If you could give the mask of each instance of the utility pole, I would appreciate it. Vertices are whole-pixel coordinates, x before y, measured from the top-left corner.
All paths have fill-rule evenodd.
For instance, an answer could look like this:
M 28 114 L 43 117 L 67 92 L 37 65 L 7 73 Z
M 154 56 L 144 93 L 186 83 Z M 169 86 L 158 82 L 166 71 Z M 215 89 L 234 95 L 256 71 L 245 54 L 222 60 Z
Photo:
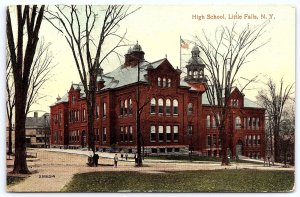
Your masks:
M 140 122 L 140 93 L 139 89 L 140 75 L 140 60 L 138 60 L 137 70 L 138 74 L 137 72 L 138 77 L 137 82 L 138 80 L 137 87 L 137 99 L 136 116 L 136 122 L 137 140 L 137 165 L 138 167 L 142 166 L 141 148 L 141 139 Z

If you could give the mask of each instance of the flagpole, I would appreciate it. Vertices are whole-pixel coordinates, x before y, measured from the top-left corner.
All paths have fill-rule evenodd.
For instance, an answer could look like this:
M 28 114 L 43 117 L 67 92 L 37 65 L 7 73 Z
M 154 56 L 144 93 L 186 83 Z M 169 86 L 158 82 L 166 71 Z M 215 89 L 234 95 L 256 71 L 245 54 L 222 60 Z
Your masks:
M 179 41 L 180 45 L 180 71 L 181 69 L 181 34 L 180 37 L 180 43 Z

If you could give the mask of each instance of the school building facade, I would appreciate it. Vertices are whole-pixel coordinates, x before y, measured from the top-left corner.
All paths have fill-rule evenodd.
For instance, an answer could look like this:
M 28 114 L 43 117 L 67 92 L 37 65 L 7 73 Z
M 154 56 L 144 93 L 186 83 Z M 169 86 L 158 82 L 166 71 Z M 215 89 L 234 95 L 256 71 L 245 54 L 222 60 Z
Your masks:
M 130 48 L 125 56 L 125 63 L 111 72 L 99 75 L 97 87 L 94 126 L 95 142 L 96 150 L 103 151 L 108 151 L 112 150 L 130 152 L 136 152 L 136 122 L 137 91 L 140 92 L 139 105 L 142 111 L 140 120 L 142 149 L 147 153 L 156 154 L 184 154 L 190 151 L 204 155 L 218 156 L 221 149 L 221 143 L 213 112 L 216 107 L 209 104 L 205 91 L 204 64 L 200 61 L 200 52 L 198 47 L 194 47 L 191 52 L 192 56 L 186 65 L 187 73 L 186 77 L 181 77 L 182 71 L 174 68 L 166 58 L 150 63 L 143 58 L 145 54 L 140 45 L 137 44 Z M 236 87 L 231 93 L 230 100 L 230 115 L 227 121 L 229 126 L 226 131 L 231 142 L 233 155 L 243 155 L 256 158 L 264 156 L 264 118 L 265 110 L 246 98 Z M 85 97 L 82 84 L 72 84 L 67 94 L 60 98 L 50 107 L 51 121 L 51 147 L 64 148 L 86 148 L 88 143 L 87 116 Z M 138 82 L 138 64 L 140 77 Z

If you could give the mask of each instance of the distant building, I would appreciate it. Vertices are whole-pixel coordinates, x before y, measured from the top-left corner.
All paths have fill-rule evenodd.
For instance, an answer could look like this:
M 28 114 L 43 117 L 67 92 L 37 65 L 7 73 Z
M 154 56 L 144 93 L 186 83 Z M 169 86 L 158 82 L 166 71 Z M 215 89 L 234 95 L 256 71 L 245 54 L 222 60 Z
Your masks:
M 43 114 L 41 117 L 38 117 L 38 112 L 34 112 L 34 117 L 27 117 L 25 126 L 26 130 L 26 146 L 29 147 L 40 148 L 44 148 L 49 147 L 50 129 L 50 114 L 48 113 Z
M 133 48 L 130 48 L 125 56 L 125 63 L 111 72 L 105 74 L 99 73 L 97 87 L 94 126 L 95 142 L 96 150 L 105 151 L 113 149 L 131 152 L 136 152 L 136 125 L 137 87 L 139 83 L 140 95 L 140 106 L 143 106 L 141 117 L 141 130 L 142 142 L 145 152 L 156 154 L 187 153 L 191 150 L 202 155 L 216 156 L 220 155 L 221 143 L 215 119 L 212 112 L 217 107 L 209 105 L 205 91 L 204 65 L 200 59 L 200 52 L 198 47 L 193 48 L 191 58 L 186 66 L 187 70 L 187 76 L 183 78 L 179 69 L 175 69 L 166 58 L 150 63 L 144 59 L 144 53 L 140 45 L 136 44 Z M 230 115 L 227 119 L 228 124 L 227 133 L 233 155 L 243 155 L 256 158 L 264 156 L 264 110 L 244 96 L 236 87 L 230 94 Z M 87 113 L 85 101 L 85 94 L 81 83 L 72 84 L 67 94 L 57 100 L 51 107 L 51 146 L 63 148 L 78 148 L 87 147 L 88 140 L 87 123 Z M 140 81 L 138 82 L 138 72 L 137 65 L 140 65 Z

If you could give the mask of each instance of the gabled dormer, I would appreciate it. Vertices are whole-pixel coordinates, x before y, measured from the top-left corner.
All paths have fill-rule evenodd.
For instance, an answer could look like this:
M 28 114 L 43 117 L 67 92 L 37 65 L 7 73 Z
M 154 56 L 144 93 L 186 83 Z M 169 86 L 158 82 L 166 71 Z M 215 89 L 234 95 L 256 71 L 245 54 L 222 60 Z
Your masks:
M 228 106 L 235 108 L 240 108 L 244 107 L 244 94 L 241 92 L 240 91 L 236 86 L 231 93 L 228 101 Z
M 76 104 L 74 103 L 80 99 L 80 95 L 81 89 L 79 85 L 80 84 L 72 84 L 68 93 L 69 99 L 69 104 Z

